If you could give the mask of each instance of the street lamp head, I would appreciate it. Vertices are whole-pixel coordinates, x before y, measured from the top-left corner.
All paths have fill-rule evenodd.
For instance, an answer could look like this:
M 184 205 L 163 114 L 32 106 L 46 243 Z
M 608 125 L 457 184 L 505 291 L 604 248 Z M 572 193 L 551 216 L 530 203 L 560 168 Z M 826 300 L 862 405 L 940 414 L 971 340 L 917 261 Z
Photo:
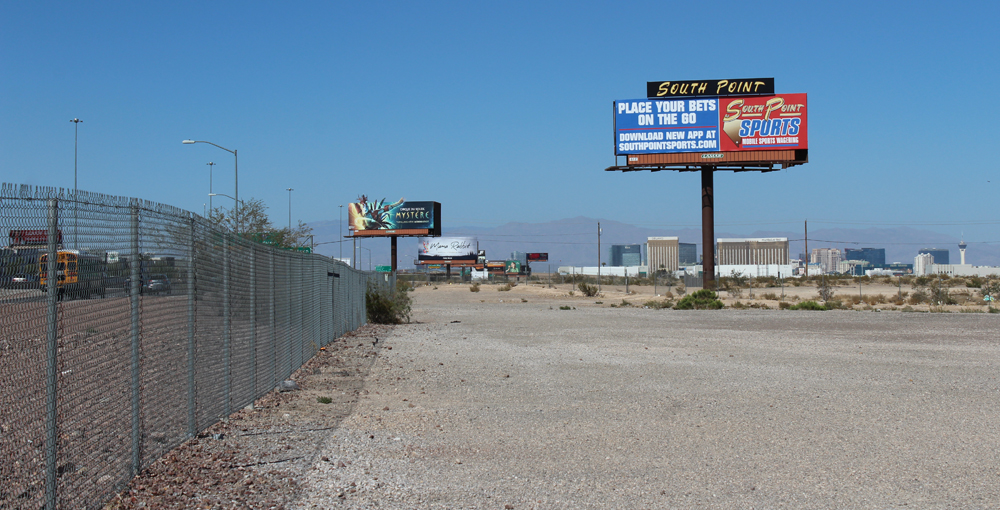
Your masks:
M 182 141 L 183 144 L 192 144 L 197 143 L 193 140 L 187 139 Z
M 73 118 L 75 119 L 71 119 L 70 122 L 78 123 L 83 122 L 83 121 L 77 118 Z
M 293 188 L 286 188 L 287 191 L 293 191 Z

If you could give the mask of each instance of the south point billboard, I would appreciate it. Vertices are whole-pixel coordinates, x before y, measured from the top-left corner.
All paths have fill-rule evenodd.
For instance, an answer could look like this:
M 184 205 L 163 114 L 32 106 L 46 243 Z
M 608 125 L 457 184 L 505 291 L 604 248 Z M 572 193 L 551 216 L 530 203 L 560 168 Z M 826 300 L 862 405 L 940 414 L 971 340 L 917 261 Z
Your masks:
M 755 150 L 788 150 L 808 148 L 807 125 L 807 95 L 803 93 L 736 97 L 703 97 L 679 99 L 641 99 L 614 101 L 615 141 L 615 155 L 680 153 L 685 152 L 733 152 Z
M 421 202 L 406 201 L 402 198 L 398 201 L 387 204 L 385 199 L 375 201 L 371 201 L 363 194 L 356 203 L 351 203 L 348 210 L 349 230 L 354 231 L 354 235 L 361 235 L 366 232 L 375 235 L 400 231 L 411 234 L 418 232 L 423 235 L 440 235 L 441 230 L 440 219 L 441 204 L 437 202 Z

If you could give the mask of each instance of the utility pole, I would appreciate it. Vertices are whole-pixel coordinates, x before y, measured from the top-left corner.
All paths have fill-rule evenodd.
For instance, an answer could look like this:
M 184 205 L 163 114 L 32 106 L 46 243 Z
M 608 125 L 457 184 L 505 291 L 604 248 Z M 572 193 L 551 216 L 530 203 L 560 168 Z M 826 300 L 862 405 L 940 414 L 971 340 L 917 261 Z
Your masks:
M 598 222 L 598 279 L 599 293 L 601 290 L 601 231 L 600 222 Z
M 804 233 L 805 247 L 805 278 L 808 279 L 808 267 L 810 258 L 810 254 L 808 248 L 808 223 L 805 219 L 805 229 Z
M 69 120 L 75 124 L 74 148 L 74 248 L 79 250 L 78 237 L 78 202 L 77 196 L 78 190 L 77 171 L 78 155 L 77 157 L 78 137 L 78 124 L 83 121 L 75 117 L 74 119 Z

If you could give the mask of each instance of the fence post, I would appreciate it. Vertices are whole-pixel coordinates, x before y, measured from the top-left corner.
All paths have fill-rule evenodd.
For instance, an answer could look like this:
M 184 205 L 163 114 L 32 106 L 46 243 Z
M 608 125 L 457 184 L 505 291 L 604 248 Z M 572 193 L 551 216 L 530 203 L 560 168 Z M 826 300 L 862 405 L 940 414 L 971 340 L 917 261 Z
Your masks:
M 276 345 L 277 341 L 276 332 L 276 323 L 275 302 L 276 298 L 275 291 L 275 280 L 276 278 L 274 260 L 274 249 L 269 250 L 269 305 L 271 348 L 271 375 L 269 388 L 275 388 L 276 384 L 277 356 L 277 350 Z
M 224 235 L 223 252 L 223 349 L 224 388 L 223 417 L 228 417 L 231 413 L 231 363 L 230 342 L 231 328 L 230 305 L 230 236 L 228 232 Z
M 189 213 L 188 265 L 187 280 L 188 320 L 187 365 L 187 396 L 188 418 L 188 437 L 194 437 L 197 430 L 195 414 L 195 288 L 195 221 L 193 213 Z
M 139 205 L 137 199 L 132 199 L 131 216 L 130 249 L 131 259 L 130 303 L 131 307 L 131 398 L 132 408 L 131 416 L 132 428 L 131 432 L 132 446 L 132 459 L 129 475 L 130 479 L 138 474 L 140 466 L 140 400 L 139 371 L 140 318 L 140 294 L 142 286 L 142 261 L 140 257 L 139 236 Z
M 57 438 L 57 403 L 58 361 L 57 357 L 58 337 L 58 279 L 57 274 L 58 199 L 48 199 L 47 204 L 48 213 L 47 258 L 45 271 L 47 296 L 46 393 L 45 488 L 45 509 L 50 510 L 56 509 L 57 495 L 57 455 L 58 451 Z
M 300 299 L 299 304 L 299 339 L 297 352 L 298 360 L 296 369 L 302 366 L 304 362 L 304 354 L 305 340 L 307 328 L 306 317 L 306 302 L 305 277 L 306 265 L 302 256 L 297 257 L 299 262 L 298 267 L 298 277 L 299 295 Z
M 294 271 L 293 267 L 295 258 L 289 254 L 284 257 L 286 261 L 286 286 L 288 297 L 288 303 L 287 308 L 288 312 L 287 327 L 288 357 L 288 376 L 294 371 L 294 358 L 293 353 L 294 349 L 293 314 L 293 295 L 292 291 L 293 287 L 293 280 L 292 276 Z
M 251 329 L 250 338 L 250 385 L 251 389 L 250 404 L 252 410 L 256 397 L 257 366 L 256 345 L 256 294 L 257 290 L 256 283 L 256 255 L 257 247 L 251 243 L 250 252 L 250 325 Z

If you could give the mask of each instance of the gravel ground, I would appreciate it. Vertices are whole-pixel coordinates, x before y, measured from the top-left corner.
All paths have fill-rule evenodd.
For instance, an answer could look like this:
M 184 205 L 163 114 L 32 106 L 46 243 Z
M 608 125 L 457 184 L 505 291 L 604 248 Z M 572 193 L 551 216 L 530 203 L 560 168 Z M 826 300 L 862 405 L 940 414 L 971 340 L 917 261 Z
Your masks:
M 321 429 L 301 442 L 301 460 L 253 467 L 245 464 L 276 443 L 265 441 L 227 451 L 241 458 L 219 468 L 226 472 L 240 466 L 264 477 L 258 488 L 283 495 L 266 501 L 231 492 L 238 480 L 192 489 L 187 506 L 230 508 L 466 508 L 507 509 L 556 508 L 996 508 L 1000 499 L 999 316 L 987 314 L 756 310 L 682 311 L 597 306 L 590 300 L 519 286 L 506 293 L 487 286 L 478 294 L 461 285 L 414 291 L 414 324 L 360 332 L 360 338 L 339 341 L 334 365 L 307 366 L 299 375 L 305 390 L 279 396 L 286 399 L 220 425 L 254 438 L 257 430 Z M 315 396 L 327 394 L 338 363 L 349 367 L 354 382 L 339 411 L 324 416 Z M 377 335 L 382 340 L 373 348 L 366 342 Z M 140 497 L 127 505 L 142 506 Z
M 586 307 L 581 299 L 548 300 L 531 289 L 474 294 L 460 287 L 416 291 L 415 324 L 397 327 L 372 368 L 367 393 L 321 448 L 330 462 L 317 462 L 304 481 L 297 508 L 820 508 L 995 508 L 1000 498 L 998 414 L 1000 348 L 997 315 L 846 312 L 742 311 L 684 312 L 629 308 Z

